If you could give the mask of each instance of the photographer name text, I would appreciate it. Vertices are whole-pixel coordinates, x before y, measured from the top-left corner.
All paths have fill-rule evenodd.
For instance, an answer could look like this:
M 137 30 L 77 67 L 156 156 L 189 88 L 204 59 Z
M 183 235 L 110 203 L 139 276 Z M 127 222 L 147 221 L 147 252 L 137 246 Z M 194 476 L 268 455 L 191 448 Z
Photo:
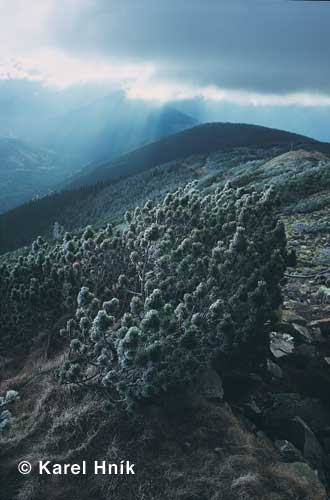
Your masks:
M 33 466 L 33 470 L 37 470 L 39 475 L 85 475 L 89 474 L 100 475 L 135 475 L 135 464 L 130 462 L 129 460 L 123 460 L 117 463 L 111 463 L 104 460 L 98 460 L 87 462 L 89 461 L 84 460 L 79 463 L 56 463 L 49 460 L 39 460 L 35 466 Z M 32 470 L 32 466 L 28 461 L 23 461 L 18 465 L 18 469 L 21 474 L 29 474 Z

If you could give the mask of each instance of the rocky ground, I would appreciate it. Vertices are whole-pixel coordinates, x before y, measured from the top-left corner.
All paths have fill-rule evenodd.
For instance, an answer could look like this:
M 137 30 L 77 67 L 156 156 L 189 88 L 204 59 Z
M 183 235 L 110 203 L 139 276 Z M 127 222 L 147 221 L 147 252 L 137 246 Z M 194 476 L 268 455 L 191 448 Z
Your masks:
M 301 473 L 305 474 L 307 470 L 306 465 L 311 468 L 323 484 L 329 488 L 330 481 L 330 232 L 328 223 L 330 212 L 329 207 L 307 215 L 292 215 L 285 218 L 289 246 L 295 250 L 297 261 L 295 266 L 288 269 L 283 285 L 284 304 L 280 319 L 275 325 L 269 326 L 270 342 L 270 350 L 266 371 L 250 374 L 250 379 L 240 384 L 238 373 L 224 380 L 225 393 L 234 394 L 231 403 L 254 433 L 271 439 L 280 452 L 283 461 L 301 469 Z

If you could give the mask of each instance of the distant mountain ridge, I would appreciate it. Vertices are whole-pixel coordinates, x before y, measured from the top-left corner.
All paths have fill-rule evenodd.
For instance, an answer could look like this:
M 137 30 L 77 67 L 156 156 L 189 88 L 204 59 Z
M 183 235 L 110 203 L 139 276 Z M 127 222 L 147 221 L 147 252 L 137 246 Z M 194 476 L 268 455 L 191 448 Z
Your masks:
M 39 132 L 32 143 L 18 138 L 0 137 L 0 213 L 11 209 L 37 196 L 43 196 L 51 191 L 63 189 L 71 177 L 84 166 L 92 171 L 101 162 L 110 161 L 122 154 L 149 142 L 191 127 L 197 123 L 194 119 L 168 106 L 156 107 L 144 105 L 140 102 L 125 99 L 121 92 L 98 100 L 90 104 L 46 120 L 42 113 L 35 118 L 36 123 L 40 118 Z M 28 120 L 22 110 L 22 122 L 28 127 Z
M 55 221 L 63 224 L 66 230 L 75 231 L 89 224 L 102 225 L 109 222 L 120 223 L 126 210 L 144 204 L 147 199 L 156 200 L 167 193 L 196 179 L 201 186 L 208 186 L 215 182 L 225 183 L 228 179 L 238 186 L 253 183 L 263 185 L 266 179 L 267 183 L 287 183 L 292 177 L 310 170 L 316 172 L 313 183 L 318 186 L 320 175 L 328 182 L 327 175 L 329 160 L 321 154 L 305 155 L 304 151 L 316 151 L 330 153 L 330 145 L 302 136 L 283 131 L 250 125 L 216 123 L 198 126 L 145 146 L 123 156 L 115 162 L 109 162 L 98 167 L 94 172 L 90 172 L 69 189 L 49 195 L 16 208 L 0 216 L 0 253 L 29 244 L 40 234 L 50 236 Z M 321 171 L 316 170 L 321 164 Z
M 48 150 L 32 146 L 20 140 L 6 137 L 0 137 L 0 213 L 8 210 L 38 195 L 46 195 L 49 185 L 57 183 L 63 174 L 59 164 L 57 155 L 53 152 Z
M 320 144 L 325 144 L 308 137 L 289 132 L 256 125 L 218 122 L 199 125 L 154 142 L 122 156 L 118 160 L 102 164 L 93 169 L 84 170 L 69 183 L 70 188 L 78 187 L 125 177 L 167 162 L 183 158 L 190 155 L 210 153 L 227 148 L 240 147 L 270 147 L 274 145 L 287 145 L 287 146 L 303 144 L 307 145 Z
M 73 171 L 85 165 L 89 166 L 102 162 L 109 161 L 131 150 L 153 141 L 199 124 L 197 120 L 167 105 L 159 107 L 146 104 L 141 101 L 129 100 L 119 92 L 102 98 L 77 109 L 72 110 L 66 114 L 54 117 L 41 139 L 41 143 L 46 145 L 55 151 L 60 152 L 66 165 Z

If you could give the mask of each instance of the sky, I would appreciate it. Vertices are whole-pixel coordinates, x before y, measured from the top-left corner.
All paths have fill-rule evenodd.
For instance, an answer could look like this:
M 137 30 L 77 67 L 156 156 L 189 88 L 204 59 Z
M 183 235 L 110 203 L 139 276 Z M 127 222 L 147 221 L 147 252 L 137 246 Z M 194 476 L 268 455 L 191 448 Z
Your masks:
M 7 85 L 0 87 L 0 98 L 10 82 L 25 81 L 34 82 L 37 90 L 41 86 L 57 93 L 95 86 L 95 95 L 120 90 L 125 92 L 127 99 L 140 99 L 161 104 L 169 102 L 205 121 L 211 120 L 251 122 L 288 129 L 330 141 L 330 16 L 330 2 L 321 1 L 256 0 L 32 0 L 0 0 L 0 80 L 6 81 Z

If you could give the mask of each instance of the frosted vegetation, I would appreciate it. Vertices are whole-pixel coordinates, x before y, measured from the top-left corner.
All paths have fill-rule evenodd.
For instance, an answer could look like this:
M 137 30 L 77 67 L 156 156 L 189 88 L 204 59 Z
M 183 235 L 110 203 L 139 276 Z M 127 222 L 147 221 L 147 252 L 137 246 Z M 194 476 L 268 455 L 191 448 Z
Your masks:
M 127 213 L 121 230 L 110 225 L 100 229 L 89 227 L 80 235 L 65 234 L 61 242 L 49 244 L 40 237 L 32 244 L 31 250 L 9 259 L 0 267 L 1 289 L 1 348 L 12 349 L 18 345 L 29 345 L 34 335 L 45 330 L 62 339 L 69 347 L 66 361 L 58 373 L 61 382 L 86 387 L 101 387 L 109 403 L 130 406 L 144 400 L 155 400 L 167 394 L 180 391 L 193 384 L 202 372 L 222 354 L 233 364 L 243 361 L 245 367 L 264 359 L 268 341 L 264 331 L 264 323 L 270 319 L 281 303 L 279 284 L 286 266 L 286 240 L 283 226 L 277 219 L 278 199 L 274 190 L 235 189 L 227 185 L 207 195 L 199 192 L 194 183 L 169 194 L 157 205 L 148 200 L 143 207 Z M 60 316 L 67 319 L 65 328 L 54 330 L 54 325 Z

